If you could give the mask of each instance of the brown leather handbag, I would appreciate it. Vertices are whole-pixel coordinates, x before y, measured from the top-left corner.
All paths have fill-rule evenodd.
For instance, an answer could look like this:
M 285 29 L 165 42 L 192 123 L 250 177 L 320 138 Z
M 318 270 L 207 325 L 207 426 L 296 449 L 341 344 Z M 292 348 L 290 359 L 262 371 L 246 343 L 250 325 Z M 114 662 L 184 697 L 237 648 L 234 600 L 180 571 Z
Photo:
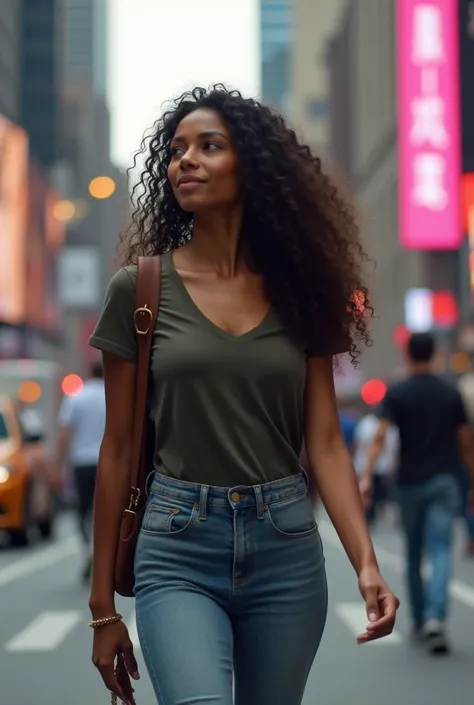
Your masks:
M 134 424 L 131 473 L 131 485 L 128 505 L 123 511 L 116 553 L 114 581 L 115 591 L 120 595 L 133 598 L 135 581 L 134 570 L 135 553 L 146 501 L 146 480 L 151 468 L 151 457 L 150 449 L 154 435 L 147 405 L 151 345 L 159 307 L 161 288 L 161 256 L 139 257 L 135 301 L 134 324 L 137 337 L 138 352 Z

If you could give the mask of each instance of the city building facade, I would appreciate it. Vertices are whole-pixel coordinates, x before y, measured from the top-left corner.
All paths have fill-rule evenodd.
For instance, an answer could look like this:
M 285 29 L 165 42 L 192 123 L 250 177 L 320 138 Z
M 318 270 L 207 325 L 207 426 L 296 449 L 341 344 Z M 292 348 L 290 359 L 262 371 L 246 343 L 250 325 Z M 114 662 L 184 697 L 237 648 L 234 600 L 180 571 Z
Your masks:
M 67 128 L 65 139 L 65 163 L 72 166 L 73 176 L 70 180 L 68 198 L 79 204 L 78 213 L 67 223 L 67 237 L 62 259 L 59 293 L 68 315 L 65 330 L 71 363 L 79 369 L 93 353 L 86 343 L 101 306 L 106 285 L 116 263 L 116 248 L 118 236 L 127 218 L 128 184 L 126 176 L 110 162 L 110 117 L 107 99 L 108 5 L 106 0 L 63 0 L 64 71 L 62 92 L 65 106 L 65 121 Z M 96 198 L 91 195 L 90 184 L 98 177 L 105 177 L 113 182 L 114 190 L 107 198 Z
M 68 371 L 83 373 L 90 353 L 87 341 L 103 299 L 104 290 L 114 268 L 117 237 L 128 215 L 128 186 L 126 176 L 110 162 L 110 119 L 107 101 L 107 2 L 103 0 L 0 0 L 0 145 L 2 153 L 0 164 L 0 200 L 2 204 L 2 237 L 0 241 L 0 357 L 39 357 L 57 360 Z M 107 194 L 91 187 L 97 177 L 107 184 Z
M 20 11 L 21 0 L 0 0 L 0 114 L 15 122 L 19 120 L 19 87 L 20 65 Z
M 406 294 L 413 289 L 456 292 L 458 286 L 459 256 L 456 250 L 406 249 L 400 243 L 398 122 L 397 85 L 397 63 L 400 58 L 396 45 L 396 0 L 355 0 L 347 4 L 331 39 L 326 54 L 329 76 L 331 156 L 337 169 L 349 180 L 357 208 L 364 244 L 372 261 L 367 268 L 367 277 L 375 309 L 372 330 L 374 345 L 366 350 L 363 359 L 364 375 L 388 378 L 400 374 L 403 364 L 402 348 L 403 332 L 406 321 Z
M 314 151 L 323 156 L 327 154 L 329 141 L 328 110 L 328 74 L 325 56 L 325 46 L 341 15 L 346 0 L 293 0 L 293 22 L 295 39 L 292 49 L 291 80 L 291 96 L 289 114 L 292 122 Z
M 47 169 L 52 168 L 61 156 L 62 125 L 61 106 L 62 99 L 61 94 L 61 0 L 21 0 L 20 45 L 20 74 L 19 78 L 20 108 L 20 122 L 29 135 L 30 152 L 39 163 Z

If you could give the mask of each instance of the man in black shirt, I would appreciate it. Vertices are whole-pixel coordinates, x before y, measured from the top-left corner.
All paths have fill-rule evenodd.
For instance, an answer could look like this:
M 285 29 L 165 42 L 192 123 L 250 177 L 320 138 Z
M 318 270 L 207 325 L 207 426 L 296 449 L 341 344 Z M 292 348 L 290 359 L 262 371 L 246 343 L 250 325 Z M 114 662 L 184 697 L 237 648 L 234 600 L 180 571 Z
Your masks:
M 462 454 L 470 470 L 471 486 L 474 487 L 474 453 L 466 414 L 460 394 L 454 386 L 431 373 L 431 365 L 435 350 L 434 338 L 428 334 L 414 334 L 408 342 L 408 356 L 411 375 L 406 380 L 391 387 L 382 403 L 380 415 L 380 427 L 360 482 L 362 496 L 367 503 L 370 499 L 375 465 L 382 448 L 387 429 L 393 424 L 398 428 L 400 439 L 400 457 L 397 480 L 402 522 L 406 539 L 408 584 L 415 634 L 425 636 L 431 653 L 446 653 L 448 649 L 445 632 L 450 574 L 453 524 L 459 505 L 459 488 L 456 474 Z M 421 574 L 421 564 L 425 546 L 431 565 L 431 576 L 425 587 Z

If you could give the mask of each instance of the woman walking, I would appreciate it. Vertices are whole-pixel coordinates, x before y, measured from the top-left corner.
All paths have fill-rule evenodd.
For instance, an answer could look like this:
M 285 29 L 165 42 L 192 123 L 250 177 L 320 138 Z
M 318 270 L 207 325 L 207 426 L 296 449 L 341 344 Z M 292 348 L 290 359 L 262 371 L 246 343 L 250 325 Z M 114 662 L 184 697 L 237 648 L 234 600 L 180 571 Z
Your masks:
M 355 570 L 368 613 L 368 630 L 358 637 L 361 644 L 392 632 L 398 601 L 380 575 L 366 524 L 354 470 L 340 430 L 333 380 L 333 356 L 348 351 L 356 359 L 359 344 L 367 342 L 366 312 L 361 311 L 363 253 L 351 212 L 321 170 L 321 163 L 272 110 L 219 85 L 208 91 L 198 88 L 178 99 L 155 125 L 140 185 L 142 190 L 134 216 L 135 230 L 126 241 L 128 264 L 112 278 L 91 344 L 103 351 L 108 418 L 100 455 L 95 510 L 95 558 L 90 605 L 95 628 L 93 658 L 108 688 L 129 703 L 114 674 L 114 659 L 122 653 L 131 678 L 139 677 L 129 636 L 115 610 L 113 572 L 119 525 L 130 482 L 129 470 L 134 411 L 137 347 L 134 321 L 137 256 L 163 254 L 160 307 L 152 342 L 150 407 L 156 431 L 153 478 L 136 553 L 135 588 L 138 632 L 146 664 L 159 704 L 299 705 L 325 626 L 328 597 L 323 553 L 308 488 L 316 486 Z M 308 484 L 298 462 L 304 438 L 310 476 Z

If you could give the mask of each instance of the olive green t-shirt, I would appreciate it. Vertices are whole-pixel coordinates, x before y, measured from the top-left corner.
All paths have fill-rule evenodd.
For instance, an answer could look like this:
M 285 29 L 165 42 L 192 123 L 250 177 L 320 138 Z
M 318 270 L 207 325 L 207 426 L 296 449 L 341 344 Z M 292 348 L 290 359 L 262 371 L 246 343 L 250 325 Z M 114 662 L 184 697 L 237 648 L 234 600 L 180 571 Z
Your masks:
M 158 318 L 153 335 L 151 359 L 151 392 L 150 405 L 156 429 L 155 470 L 178 479 L 205 484 L 231 487 L 239 485 L 258 484 L 279 479 L 300 471 L 299 457 L 303 439 L 303 404 L 307 354 L 293 343 L 273 308 L 253 330 L 241 336 L 229 334 L 210 321 L 195 305 L 173 263 L 172 255 L 163 255 L 162 289 Z M 110 281 L 99 321 L 90 341 L 92 346 L 131 361 L 137 358 L 137 343 L 133 320 L 137 267 L 130 266 L 119 270 Z M 310 353 L 319 355 L 342 352 L 325 348 L 323 333 L 322 345 Z

